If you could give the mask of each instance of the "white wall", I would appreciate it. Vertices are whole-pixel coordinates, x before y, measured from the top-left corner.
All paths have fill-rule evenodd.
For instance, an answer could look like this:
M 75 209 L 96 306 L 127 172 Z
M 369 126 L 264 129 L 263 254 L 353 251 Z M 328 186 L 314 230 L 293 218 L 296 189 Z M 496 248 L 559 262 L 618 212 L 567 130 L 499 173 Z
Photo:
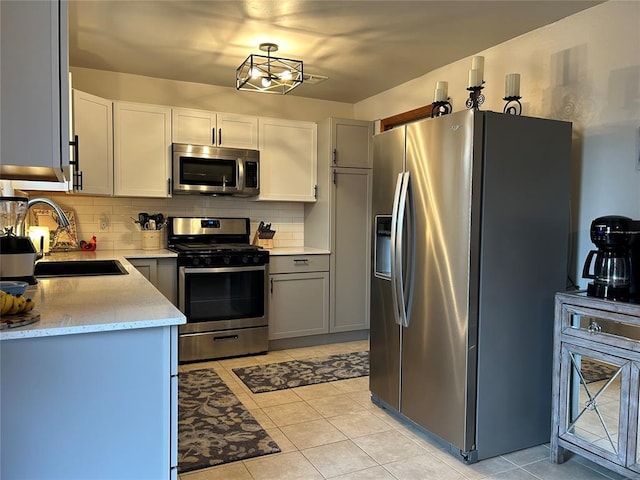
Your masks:
M 601 215 L 618 214 L 640 219 L 640 1 L 612 0 L 494 47 L 477 53 L 485 57 L 485 103 L 482 110 L 502 111 L 505 74 L 520 73 L 523 115 L 567 120 L 573 122 L 572 243 L 573 278 L 583 289 L 587 282 L 578 275 L 588 251 L 593 247 L 589 239 L 590 222 Z M 449 81 L 449 93 L 454 111 L 462 110 L 468 94 L 466 87 L 471 61 L 471 56 L 441 68 L 355 105 L 355 118 L 377 120 L 429 104 L 433 101 L 435 83 L 440 80 Z

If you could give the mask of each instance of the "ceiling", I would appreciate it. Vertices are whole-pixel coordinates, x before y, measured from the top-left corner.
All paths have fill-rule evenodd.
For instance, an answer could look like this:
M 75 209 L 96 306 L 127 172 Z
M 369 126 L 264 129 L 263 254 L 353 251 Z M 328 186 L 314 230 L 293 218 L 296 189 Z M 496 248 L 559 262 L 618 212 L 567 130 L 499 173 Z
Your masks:
M 598 4 L 603 1 L 561 0 L 513 1 L 473 0 L 423 0 L 403 1 L 381 0 L 213 0 L 201 1 L 179 0 L 69 0 L 69 35 L 70 65 L 75 66 L 235 88 L 235 70 L 250 53 L 265 54 L 257 48 L 262 41 L 279 44 L 277 56 L 303 60 L 305 74 L 329 77 L 320 83 L 306 82 L 289 94 L 326 100 L 354 103 L 465 57 Z

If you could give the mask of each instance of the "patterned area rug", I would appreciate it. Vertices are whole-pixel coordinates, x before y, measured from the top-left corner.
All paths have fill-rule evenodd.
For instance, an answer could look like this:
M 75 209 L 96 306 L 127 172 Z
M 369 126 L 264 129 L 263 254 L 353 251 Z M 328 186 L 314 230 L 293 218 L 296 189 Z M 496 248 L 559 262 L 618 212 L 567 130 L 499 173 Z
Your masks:
M 234 373 L 242 380 L 253 393 L 261 393 L 302 386 L 365 376 L 369 374 L 369 356 L 367 351 L 339 354 L 324 357 L 320 357 L 303 360 L 299 360 L 233 369 Z
M 581 361 L 581 372 L 586 382 L 591 383 L 610 378 L 617 370 L 617 368 L 598 362 L 588 360 L 584 358 Z
M 281 452 L 278 446 L 216 373 L 213 369 L 200 369 L 179 374 L 178 455 L 178 471 L 181 473 L 268 454 Z

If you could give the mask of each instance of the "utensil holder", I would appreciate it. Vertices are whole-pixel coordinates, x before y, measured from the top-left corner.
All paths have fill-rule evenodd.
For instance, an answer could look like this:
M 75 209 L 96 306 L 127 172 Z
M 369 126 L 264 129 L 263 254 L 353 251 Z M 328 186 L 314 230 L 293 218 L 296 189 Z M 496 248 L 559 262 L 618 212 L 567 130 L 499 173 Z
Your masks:
M 155 250 L 160 249 L 160 230 L 143 230 L 142 233 L 142 250 Z

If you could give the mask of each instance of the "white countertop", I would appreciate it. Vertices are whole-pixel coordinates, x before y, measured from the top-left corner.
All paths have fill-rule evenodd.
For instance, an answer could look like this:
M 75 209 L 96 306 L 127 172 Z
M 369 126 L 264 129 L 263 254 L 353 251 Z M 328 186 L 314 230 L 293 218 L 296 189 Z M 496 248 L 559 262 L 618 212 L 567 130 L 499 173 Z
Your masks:
M 32 324 L 0 331 L 0 340 L 5 340 L 118 330 L 155 327 L 184 324 L 185 316 L 150 283 L 126 258 L 145 258 L 176 257 L 175 253 L 163 250 L 134 250 L 56 253 L 47 256 L 41 261 L 111 259 L 119 260 L 127 271 L 128 275 L 111 275 L 47 278 L 39 279 L 38 284 L 28 288 L 25 295 L 35 300 L 36 304 L 35 311 L 40 312 L 40 320 Z

